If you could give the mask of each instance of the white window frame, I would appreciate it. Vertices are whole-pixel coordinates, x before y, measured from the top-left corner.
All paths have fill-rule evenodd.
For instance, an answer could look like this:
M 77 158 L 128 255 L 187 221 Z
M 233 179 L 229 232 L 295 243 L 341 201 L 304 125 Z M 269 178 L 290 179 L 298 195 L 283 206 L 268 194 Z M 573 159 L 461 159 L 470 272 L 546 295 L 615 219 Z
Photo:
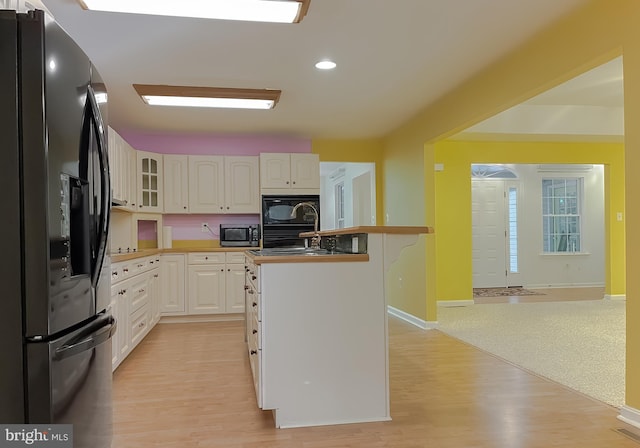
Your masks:
M 343 180 L 334 184 L 335 222 L 335 228 L 340 229 L 344 228 L 345 224 L 345 205 L 344 201 L 345 191 L 344 181 Z
M 575 254 L 584 253 L 583 207 L 584 201 L 584 177 L 550 177 L 543 177 L 541 182 L 542 220 L 542 250 L 544 254 Z M 544 187 L 546 182 L 551 182 L 550 187 L 557 187 L 550 191 Z M 575 185 L 575 195 L 572 194 L 572 189 Z

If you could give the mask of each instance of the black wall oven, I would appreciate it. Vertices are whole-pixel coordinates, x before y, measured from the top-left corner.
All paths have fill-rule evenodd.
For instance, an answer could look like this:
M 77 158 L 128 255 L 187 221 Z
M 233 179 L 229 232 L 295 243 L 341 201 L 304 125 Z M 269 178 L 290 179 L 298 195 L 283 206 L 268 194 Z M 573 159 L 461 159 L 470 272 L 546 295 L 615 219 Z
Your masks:
M 315 222 L 320 222 L 320 195 L 263 195 L 261 207 L 262 214 L 263 247 L 281 247 L 304 246 L 304 239 L 297 236 L 303 232 L 313 231 Z M 307 202 L 313 204 L 318 214 L 309 206 L 300 206 L 292 217 L 291 213 L 295 206 L 302 202 Z

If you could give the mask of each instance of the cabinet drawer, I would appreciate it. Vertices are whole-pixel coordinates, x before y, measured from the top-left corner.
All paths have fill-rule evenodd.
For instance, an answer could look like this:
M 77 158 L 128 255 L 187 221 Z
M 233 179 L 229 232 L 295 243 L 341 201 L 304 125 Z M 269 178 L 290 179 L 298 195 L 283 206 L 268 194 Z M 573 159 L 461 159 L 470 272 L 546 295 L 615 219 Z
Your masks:
M 203 252 L 201 253 L 189 253 L 187 261 L 188 264 L 221 264 L 225 263 L 225 252 Z
M 247 302 L 246 306 L 249 308 L 247 312 L 249 316 L 255 315 L 258 322 L 262 322 L 261 315 L 261 305 L 260 294 L 255 291 L 250 285 L 247 291 Z
M 262 337 L 261 335 L 262 323 L 258 321 L 256 312 L 250 319 L 250 333 L 249 337 L 255 338 L 255 344 L 258 349 L 262 350 Z
M 226 263 L 233 264 L 244 264 L 245 262 L 245 257 L 244 252 L 226 252 Z
M 144 337 L 148 330 L 150 322 L 150 314 L 148 306 L 144 306 L 136 312 L 131 315 L 130 322 L 131 328 L 130 326 L 131 348 L 135 347 Z
M 133 313 L 143 306 L 147 304 L 149 300 L 149 278 L 145 275 L 133 280 L 128 290 L 129 290 L 131 299 L 131 305 L 130 312 Z
M 123 280 L 124 279 L 122 271 L 122 267 L 124 267 L 120 264 L 112 264 L 111 267 L 111 283 L 112 285 L 117 283 Z
M 249 337 L 248 342 L 248 348 L 250 364 L 256 395 L 258 407 L 262 409 L 262 395 L 261 391 L 262 387 L 261 364 L 262 351 L 258 347 L 257 337 Z
M 253 287 L 257 292 L 261 292 L 260 281 L 260 267 L 252 263 L 248 263 L 246 270 L 246 277 L 247 285 L 253 286 Z

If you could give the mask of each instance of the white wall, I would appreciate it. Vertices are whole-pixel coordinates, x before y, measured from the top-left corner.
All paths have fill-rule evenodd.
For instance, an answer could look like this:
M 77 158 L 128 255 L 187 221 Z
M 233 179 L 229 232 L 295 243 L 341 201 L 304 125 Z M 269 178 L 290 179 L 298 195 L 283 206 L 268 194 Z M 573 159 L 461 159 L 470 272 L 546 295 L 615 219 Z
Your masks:
M 604 166 L 595 164 L 593 170 L 586 172 L 538 172 L 538 165 L 507 165 L 517 173 L 520 180 L 519 234 L 520 264 L 523 275 L 524 287 L 573 286 L 605 286 L 604 248 Z M 582 208 L 582 247 L 584 254 L 562 254 L 546 255 L 542 253 L 542 179 L 553 177 L 584 177 L 584 186 Z
M 332 229 L 336 228 L 335 221 L 335 185 L 344 181 L 345 223 L 344 227 L 350 227 L 354 225 L 353 214 L 353 190 L 352 185 L 353 179 L 368 172 L 371 172 L 371 200 L 372 220 L 371 225 L 375 225 L 376 208 L 375 187 L 375 180 L 376 176 L 374 163 L 328 163 L 323 167 L 326 162 L 321 162 L 321 229 Z M 339 176 L 332 176 L 332 172 L 335 174 L 338 168 L 344 173 Z

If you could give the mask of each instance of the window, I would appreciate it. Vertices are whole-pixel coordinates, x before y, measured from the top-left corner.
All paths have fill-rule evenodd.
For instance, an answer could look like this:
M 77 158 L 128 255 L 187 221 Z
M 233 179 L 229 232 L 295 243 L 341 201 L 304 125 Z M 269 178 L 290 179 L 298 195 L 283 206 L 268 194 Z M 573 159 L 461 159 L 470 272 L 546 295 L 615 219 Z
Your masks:
M 344 195 L 344 181 L 336 184 L 334 188 L 335 196 L 335 224 L 338 229 L 344 228 L 345 224 L 345 218 Z
M 471 174 L 472 178 L 477 179 L 515 179 L 519 176 L 509 168 L 502 165 L 471 164 Z
M 583 178 L 552 178 L 542 180 L 543 231 L 543 251 L 550 253 L 581 252 L 581 198 L 583 182 Z
M 517 188 L 513 187 L 509 187 L 508 192 L 508 217 L 509 239 L 509 269 L 511 273 L 516 273 L 519 271 L 518 266 L 518 241 L 517 208 Z

